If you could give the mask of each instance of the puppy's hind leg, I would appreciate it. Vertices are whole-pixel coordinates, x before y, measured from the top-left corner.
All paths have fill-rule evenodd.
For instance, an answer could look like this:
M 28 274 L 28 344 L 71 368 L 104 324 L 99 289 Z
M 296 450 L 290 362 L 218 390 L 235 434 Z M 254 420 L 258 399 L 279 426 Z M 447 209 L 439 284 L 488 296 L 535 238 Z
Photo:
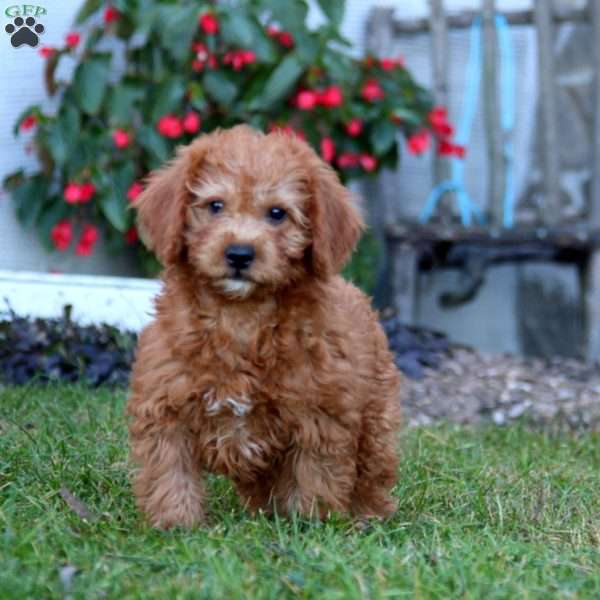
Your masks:
M 328 454 L 317 448 L 297 448 L 289 453 L 277 480 L 273 492 L 273 504 L 277 512 L 290 515 L 295 513 L 308 518 L 325 519 L 330 512 L 349 513 L 351 492 L 354 485 L 356 469 L 353 456 L 344 447 L 339 454 Z
M 139 467 L 134 480 L 134 490 L 139 508 L 144 512 L 153 526 L 166 529 L 176 526 L 191 527 L 201 522 L 204 517 L 202 506 L 203 488 L 193 456 L 191 439 L 178 426 L 138 436 L 131 435 L 132 457 Z

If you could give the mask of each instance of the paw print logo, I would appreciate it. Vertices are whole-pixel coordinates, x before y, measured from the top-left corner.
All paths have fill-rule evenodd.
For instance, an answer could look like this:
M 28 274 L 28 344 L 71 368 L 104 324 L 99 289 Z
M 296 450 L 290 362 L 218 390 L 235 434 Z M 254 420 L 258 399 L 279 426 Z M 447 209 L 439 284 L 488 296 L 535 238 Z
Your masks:
M 12 46 L 16 48 L 22 45 L 28 45 L 32 47 L 37 46 L 39 39 L 38 35 L 43 33 L 45 29 L 41 23 L 36 24 L 36 20 L 30 16 L 25 20 L 19 16 L 13 20 L 13 22 L 6 25 L 5 30 L 7 34 L 11 35 L 10 39 Z

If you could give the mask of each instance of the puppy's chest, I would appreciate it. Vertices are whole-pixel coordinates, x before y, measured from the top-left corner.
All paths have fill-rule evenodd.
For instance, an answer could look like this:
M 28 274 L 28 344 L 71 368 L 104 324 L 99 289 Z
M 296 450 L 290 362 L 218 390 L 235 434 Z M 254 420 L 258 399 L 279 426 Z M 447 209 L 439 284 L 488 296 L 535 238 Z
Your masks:
M 212 471 L 232 476 L 255 473 L 269 467 L 275 456 L 286 444 L 283 433 L 284 429 L 277 425 L 278 417 L 266 404 L 256 404 L 250 396 L 242 394 L 238 395 L 215 388 L 209 388 L 202 396 L 202 407 L 204 414 L 203 424 L 200 433 L 200 446 L 202 454 L 202 460 L 206 468 Z
M 278 341 L 277 326 L 269 320 L 264 320 L 257 317 L 226 314 L 215 318 L 206 320 L 206 326 L 202 331 L 201 351 L 200 357 L 205 367 L 209 366 L 230 377 L 237 371 L 255 367 L 263 368 L 272 362 L 276 355 Z
M 295 406 L 301 405 L 306 394 L 313 396 L 310 369 L 297 333 L 284 330 L 278 326 L 255 327 L 239 322 L 226 327 L 222 323 L 210 332 L 200 362 L 195 370 L 197 374 L 197 400 L 202 418 L 199 434 L 201 438 L 202 460 L 209 470 L 229 475 L 247 472 L 254 473 L 269 467 L 279 452 L 289 445 L 290 428 Z M 285 423 L 280 414 L 286 414 Z

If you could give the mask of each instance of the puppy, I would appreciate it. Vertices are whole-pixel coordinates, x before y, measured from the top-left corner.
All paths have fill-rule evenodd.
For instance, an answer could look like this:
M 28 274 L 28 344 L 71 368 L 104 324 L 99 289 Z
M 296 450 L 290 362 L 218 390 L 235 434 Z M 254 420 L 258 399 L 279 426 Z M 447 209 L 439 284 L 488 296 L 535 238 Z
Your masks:
M 177 152 L 175 160 L 152 176 L 136 203 L 141 236 L 164 264 L 163 289 L 156 301 L 156 318 L 140 335 L 127 409 L 132 459 L 137 465 L 133 487 L 139 507 L 155 527 L 195 526 L 205 518 L 202 475 L 209 472 L 228 475 L 247 509 L 324 518 L 331 510 L 363 517 L 387 517 L 396 509 L 390 493 L 397 476 L 397 435 L 400 420 L 399 377 L 382 330 L 366 296 L 337 274 L 351 253 L 363 224 L 338 176 L 302 140 L 280 133 L 262 134 L 244 125 L 202 136 Z

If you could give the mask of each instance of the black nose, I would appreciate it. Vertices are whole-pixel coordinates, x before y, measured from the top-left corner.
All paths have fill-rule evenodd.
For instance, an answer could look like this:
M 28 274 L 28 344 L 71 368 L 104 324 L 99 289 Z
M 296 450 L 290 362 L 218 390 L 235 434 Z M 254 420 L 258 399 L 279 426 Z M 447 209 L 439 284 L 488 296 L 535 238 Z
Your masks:
M 255 252 L 253 247 L 248 245 L 230 245 L 225 250 L 225 256 L 229 265 L 237 270 L 242 270 L 249 267 L 255 256 Z

